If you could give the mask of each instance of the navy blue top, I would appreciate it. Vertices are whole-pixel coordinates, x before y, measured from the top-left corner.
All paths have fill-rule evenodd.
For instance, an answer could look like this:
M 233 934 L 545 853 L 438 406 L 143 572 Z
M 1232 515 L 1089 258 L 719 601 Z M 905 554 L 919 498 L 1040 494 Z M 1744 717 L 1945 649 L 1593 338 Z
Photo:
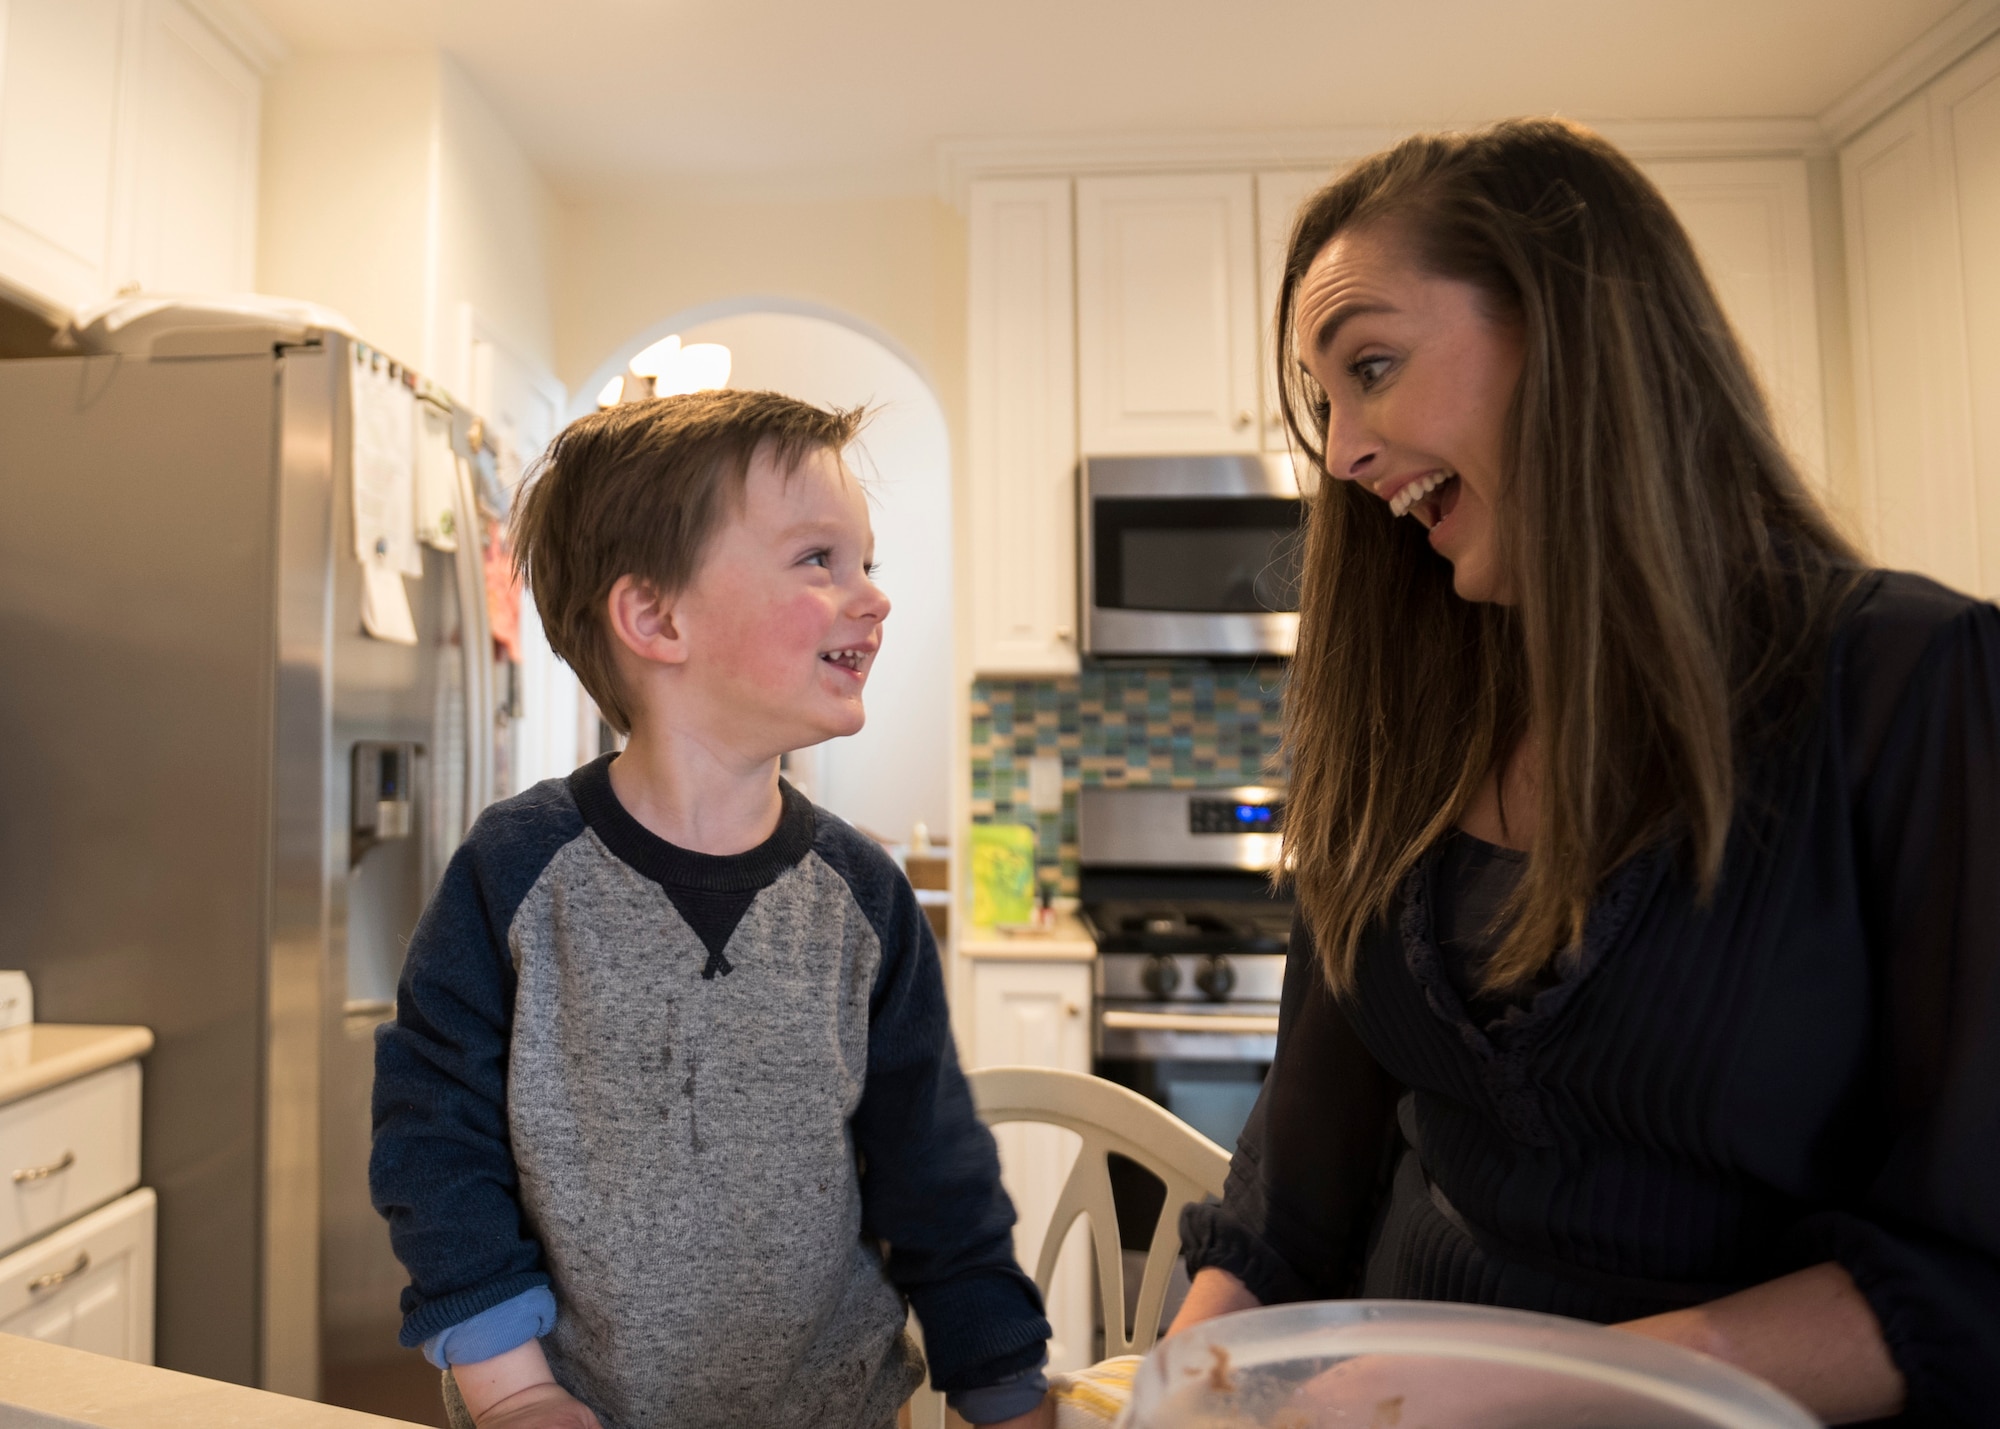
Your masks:
M 1874 573 L 1857 593 L 1830 643 L 1826 692 L 1796 736 L 1747 770 L 1717 894 L 1702 904 L 1670 847 L 1640 856 L 1610 877 L 1590 911 L 1582 947 L 1528 1003 L 1497 1019 L 1470 1017 L 1433 935 L 1438 849 L 1411 875 L 1391 913 L 1363 935 L 1352 993 L 1331 995 L 1305 929 L 1293 932 L 1275 1063 L 1236 1151 L 1222 1204 L 1190 1208 L 1182 1220 L 1190 1269 L 1225 1267 L 1265 1303 L 1366 1293 L 1493 1304 L 1612 1322 L 1698 1302 L 1829 1259 L 1845 1266 L 1870 1304 L 1909 1387 L 1905 1423 L 2000 1425 L 2000 612 L 1914 576 Z

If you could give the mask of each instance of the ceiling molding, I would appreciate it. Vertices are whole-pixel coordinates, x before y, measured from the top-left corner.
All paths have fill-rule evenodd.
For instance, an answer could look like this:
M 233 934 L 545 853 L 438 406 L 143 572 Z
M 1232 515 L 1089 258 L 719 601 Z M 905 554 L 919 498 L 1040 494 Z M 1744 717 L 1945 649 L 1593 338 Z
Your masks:
M 203 20 L 222 39 L 262 76 L 289 57 L 291 51 L 282 38 L 241 0 L 182 0 L 183 4 Z
M 937 180 L 941 197 L 964 212 L 971 182 L 981 179 L 1252 169 L 1333 168 L 1391 145 L 1422 126 L 1379 126 L 1192 134 L 1050 136 L 946 139 L 937 146 Z M 1638 159 L 1826 155 L 1833 149 L 1819 121 L 1809 118 L 1585 121 Z
M 1835 146 L 1842 146 L 2000 30 L 2000 0 L 1968 0 L 1870 76 L 1819 114 L 1819 122 Z

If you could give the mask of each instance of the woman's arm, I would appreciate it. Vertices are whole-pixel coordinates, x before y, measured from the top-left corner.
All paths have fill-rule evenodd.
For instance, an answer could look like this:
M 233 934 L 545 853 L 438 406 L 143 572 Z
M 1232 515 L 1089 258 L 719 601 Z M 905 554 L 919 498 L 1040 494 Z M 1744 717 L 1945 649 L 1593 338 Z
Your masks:
M 1232 1273 L 1217 1267 L 1208 1267 L 1197 1272 L 1192 1281 L 1189 1293 L 1166 1332 L 1168 1336 L 1217 1316 L 1260 1306 L 1262 1302 Z
M 1747 1370 L 1783 1390 L 1825 1422 L 1835 1424 L 1889 1417 L 1903 1409 L 1905 1381 L 1890 1355 L 1876 1317 L 1846 1269 L 1828 1261 L 1702 1305 L 1624 1323 L 1615 1328 L 1686 1347 Z

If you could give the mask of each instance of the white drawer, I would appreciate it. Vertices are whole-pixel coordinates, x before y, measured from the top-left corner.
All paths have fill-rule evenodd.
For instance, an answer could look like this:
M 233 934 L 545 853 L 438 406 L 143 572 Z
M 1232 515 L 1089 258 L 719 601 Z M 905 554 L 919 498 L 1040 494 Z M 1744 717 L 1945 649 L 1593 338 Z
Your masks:
M 156 1198 L 152 1189 L 140 1189 L 0 1260 L 0 1333 L 47 1341 L 89 1352 L 150 1364 L 153 1357 Z
M 122 1063 L 0 1107 L 0 1254 L 10 1251 L 38 1235 L 107 1202 L 138 1185 L 140 1173 L 140 1068 L 135 1061 Z

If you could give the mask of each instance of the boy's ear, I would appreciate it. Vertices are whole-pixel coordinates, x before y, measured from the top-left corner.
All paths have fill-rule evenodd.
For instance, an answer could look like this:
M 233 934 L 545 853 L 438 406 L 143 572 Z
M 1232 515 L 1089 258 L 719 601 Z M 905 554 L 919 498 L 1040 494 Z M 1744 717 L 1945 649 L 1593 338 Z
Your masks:
M 676 618 L 675 603 L 650 582 L 631 574 L 618 578 L 607 598 L 607 620 L 614 639 L 638 658 L 651 663 L 674 665 L 684 663 L 688 656 L 687 645 Z

